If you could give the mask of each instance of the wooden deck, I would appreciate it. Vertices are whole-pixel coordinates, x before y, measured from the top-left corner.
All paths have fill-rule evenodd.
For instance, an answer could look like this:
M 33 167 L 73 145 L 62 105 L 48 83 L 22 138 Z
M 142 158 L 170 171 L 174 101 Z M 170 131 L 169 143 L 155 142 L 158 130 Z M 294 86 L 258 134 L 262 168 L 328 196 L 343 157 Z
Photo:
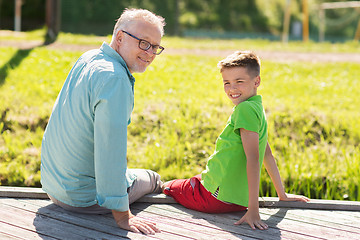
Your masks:
M 238 226 L 232 224 L 245 213 L 241 212 L 229 214 L 206 214 L 187 209 L 161 194 L 148 196 L 131 205 L 131 211 L 138 216 L 157 222 L 162 232 L 151 236 L 147 236 L 126 231 L 118 228 L 111 215 L 87 215 L 70 213 L 53 204 L 40 189 L 24 188 L 8 188 L 0 187 L 0 239 L 144 239 L 164 239 L 169 240 L 174 239 L 178 240 L 187 239 L 270 239 L 333 239 L 360 240 L 360 202 L 332 201 L 313 200 L 309 203 L 305 204 L 279 202 L 272 198 L 260 199 L 260 211 L 261 217 L 269 226 L 269 230 L 253 230 L 246 224 Z

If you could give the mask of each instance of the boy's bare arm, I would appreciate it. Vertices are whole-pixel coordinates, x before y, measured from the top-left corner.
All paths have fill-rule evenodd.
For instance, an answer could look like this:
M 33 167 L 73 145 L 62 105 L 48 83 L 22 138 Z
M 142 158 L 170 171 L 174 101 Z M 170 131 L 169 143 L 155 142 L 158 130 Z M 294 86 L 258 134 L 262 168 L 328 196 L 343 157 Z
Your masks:
M 264 160 L 264 165 L 273 183 L 279 198 L 279 200 L 284 201 L 299 201 L 308 202 L 310 199 L 306 197 L 299 195 L 286 194 L 283 186 L 279 171 L 275 160 L 272 154 L 272 152 L 269 143 L 267 143 Z
M 240 224 L 244 222 L 248 223 L 252 229 L 258 228 L 261 229 L 267 229 L 268 227 L 263 221 L 262 223 L 259 213 L 259 205 L 258 201 L 259 193 L 260 170 L 259 157 L 259 138 L 258 133 L 250 131 L 244 129 L 240 129 L 240 133 L 245 153 L 247 160 L 247 173 L 249 193 L 249 204 L 247 213 L 238 221 L 234 224 Z
M 272 153 L 269 143 L 267 143 L 265 152 L 264 161 L 264 165 L 273 183 L 277 193 L 280 200 L 286 198 L 286 194 L 283 186 L 279 171 Z

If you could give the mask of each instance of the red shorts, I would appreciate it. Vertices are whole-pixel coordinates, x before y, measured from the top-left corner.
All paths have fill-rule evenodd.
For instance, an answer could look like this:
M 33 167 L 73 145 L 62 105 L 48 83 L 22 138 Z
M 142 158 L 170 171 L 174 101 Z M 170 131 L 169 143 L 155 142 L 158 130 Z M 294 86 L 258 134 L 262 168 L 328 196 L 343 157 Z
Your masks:
M 177 179 L 173 181 L 165 188 L 164 193 L 169 196 L 173 197 L 177 202 L 187 208 L 203 212 L 210 213 L 222 213 L 239 211 L 246 210 L 246 207 L 235 204 L 227 203 L 219 200 L 212 195 L 201 183 L 201 175 L 198 175 L 189 179 Z

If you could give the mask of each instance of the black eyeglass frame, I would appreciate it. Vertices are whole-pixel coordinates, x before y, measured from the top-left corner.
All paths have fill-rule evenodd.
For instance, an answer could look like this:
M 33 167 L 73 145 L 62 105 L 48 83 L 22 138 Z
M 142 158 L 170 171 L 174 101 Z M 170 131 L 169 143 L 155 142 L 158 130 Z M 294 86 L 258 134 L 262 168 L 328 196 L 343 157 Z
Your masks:
M 120 30 L 130 36 L 139 41 L 138 47 L 142 50 L 147 51 L 151 46 L 153 50 L 153 54 L 158 55 L 160 55 L 165 48 L 159 45 L 154 45 L 147 41 L 148 40 L 141 39 L 126 31 L 122 30 Z M 142 48 L 141 45 L 142 42 L 144 42 L 148 44 L 148 47 L 146 48 Z M 158 51 L 157 53 L 158 50 L 156 50 L 156 52 L 154 52 L 154 48 L 156 49 L 160 49 L 159 53 Z

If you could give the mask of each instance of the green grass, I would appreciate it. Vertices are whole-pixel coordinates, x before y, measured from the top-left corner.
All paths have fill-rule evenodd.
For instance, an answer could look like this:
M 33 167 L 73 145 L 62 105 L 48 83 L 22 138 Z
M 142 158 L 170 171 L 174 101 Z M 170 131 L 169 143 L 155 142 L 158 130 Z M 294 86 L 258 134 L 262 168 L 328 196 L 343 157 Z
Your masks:
M 223 39 L 218 39 L 215 41 L 212 39 L 190 38 L 166 37 L 162 42 L 165 48 L 184 49 L 209 49 L 213 50 L 244 49 L 263 50 L 270 51 L 301 52 L 305 52 L 336 53 L 360 53 L 360 45 L 359 41 L 351 41 L 344 43 L 332 43 L 328 42 L 318 43 L 310 41 L 306 43 L 299 41 L 291 41 L 288 43 L 283 43 L 279 41 L 272 41 L 264 39 L 233 39 L 229 40 Z
M 359 154 L 360 132 L 357 127 L 360 117 L 358 109 L 360 102 L 356 96 L 360 93 L 358 88 L 360 69 L 358 64 L 345 63 L 341 64 L 313 64 L 301 63 L 283 64 L 263 61 L 262 82 L 259 93 L 263 95 L 269 123 L 269 140 L 278 161 L 279 167 L 289 192 L 302 193 L 312 197 L 323 198 L 358 200 L 358 180 L 348 181 L 349 176 L 354 177 L 359 171 Z M 213 152 L 215 139 L 223 127 L 233 107 L 223 92 L 219 73 L 215 66 L 219 59 L 194 56 L 167 56 L 163 55 L 146 74 L 139 75 L 136 85 L 136 108 L 134 116 L 143 128 L 137 126 L 135 121 L 130 127 L 129 166 L 141 166 L 154 169 L 167 179 L 192 176 L 204 169 L 206 158 Z M 267 195 L 274 195 L 274 190 L 267 175 L 262 174 L 262 194 Z M 170 62 L 177 62 L 176 66 L 171 66 Z M 131 151 L 132 147 L 137 151 Z M 178 66 L 182 66 L 180 71 Z
M 360 111 L 359 87 L 360 64 L 352 63 L 313 63 L 295 62 L 290 64 L 262 61 L 262 81 L 259 91 L 263 98 L 269 125 L 269 141 L 278 162 L 280 172 L 288 192 L 304 194 L 312 198 L 360 200 L 359 184 L 360 180 Z M 159 172 L 165 180 L 188 177 L 200 173 L 204 168 L 207 158 L 214 150 L 214 144 L 217 137 L 222 130 L 233 107 L 223 92 L 220 76 L 216 64 L 220 59 L 216 57 L 188 55 L 164 55 L 158 57 L 144 74 L 136 74 L 135 95 L 135 107 L 129 128 L 128 155 L 128 163 L 130 167 L 138 167 L 149 168 Z M 1 47 L 0 52 L 0 181 L 2 185 L 31 186 L 40 186 L 40 153 L 42 134 L 56 97 L 72 65 L 82 53 L 47 49 L 42 47 L 29 50 Z M 264 169 L 261 178 L 261 196 L 275 196 L 275 191 Z M 195 42 L 183 39 L 184 47 L 189 46 Z M 230 41 L 222 44 L 232 46 Z M 68 34 L 69 42 L 74 41 Z
M 45 32 L 45 28 L 41 29 L 40 29 L 27 32 L 17 32 L 6 30 L 1 30 L 0 33 L 0 40 L 19 41 L 30 41 L 28 40 L 35 41 L 43 41 L 44 39 Z
M 332 53 L 360 53 L 360 41 L 350 41 L 343 43 L 332 43 L 328 42 L 318 43 L 310 41 L 306 43 L 299 41 L 291 41 L 285 44 L 279 41 L 272 41 L 264 39 L 217 39 L 215 42 L 213 39 L 201 38 L 185 38 L 166 36 L 166 34 L 162 41 L 162 45 L 167 49 L 195 49 L 212 50 L 247 49 L 271 51 L 309 52 Z M 94 45 L 99 45 L 104 41 L 110 42 L 111 38 L 111 33 L 107 36 L 100 36 L 76 34 L 65 33 L 61 32 L 57 38 L 57 42 L 63 44 Z M 23 41 L 35 40 L 40 41 L 44 41 L 45 29 L 41 29 L 23 33 L 7 31 L 0 31 L 0 40 Z

